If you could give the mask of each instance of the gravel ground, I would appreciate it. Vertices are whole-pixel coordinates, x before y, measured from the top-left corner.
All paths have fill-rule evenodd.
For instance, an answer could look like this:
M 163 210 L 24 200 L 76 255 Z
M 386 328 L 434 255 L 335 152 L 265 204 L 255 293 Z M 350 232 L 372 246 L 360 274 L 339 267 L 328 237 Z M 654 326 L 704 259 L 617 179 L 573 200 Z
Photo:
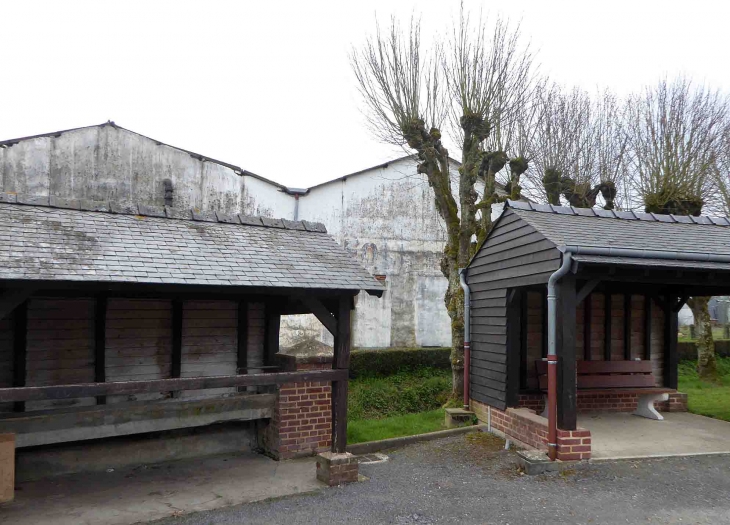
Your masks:
M 730 457 L 702 457 L 595 464 L 577 470 L 538 476 L 527 476 L 520 473 L 513 453 L 499 450 L 501 442 L 489 435 L 477 433 L 410 446 L 390 453 L 389 462 L 361 466 L 361 473 L 370 480 L 317 493 L 246 505 L 154 522 L 158 525 L 259 524 L 337 524 L 341 523 L 390 524 L 434 524 L 438 523 L 489 524 L 605 524 L 632 523 L 730 524 Z

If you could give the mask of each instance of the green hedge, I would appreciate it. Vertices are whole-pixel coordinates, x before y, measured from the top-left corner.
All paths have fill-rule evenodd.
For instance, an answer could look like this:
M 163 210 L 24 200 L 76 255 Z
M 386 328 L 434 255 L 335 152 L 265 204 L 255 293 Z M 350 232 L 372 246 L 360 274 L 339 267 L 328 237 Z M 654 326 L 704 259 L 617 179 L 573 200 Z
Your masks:
M 451 368 L 450 356 L 451 348 L 391 348 L 387 349 L 355 350 L 351 352 L 350 373 L 350 378 L 371 377 L 384 377 L 399 373 L 414 372 L 423 368 L 447 369 Z
M 422 368 L 414 372 L 401 372 L 385 377 L 362 377 L 351 381 L 348 399 L 349 418 L 354 420 L 367 419 L 378 419 L 412 413 L 424 412 L 440 408 L 446 403 L 451 392 L 451 374 L 449 370 L 430 368 Z

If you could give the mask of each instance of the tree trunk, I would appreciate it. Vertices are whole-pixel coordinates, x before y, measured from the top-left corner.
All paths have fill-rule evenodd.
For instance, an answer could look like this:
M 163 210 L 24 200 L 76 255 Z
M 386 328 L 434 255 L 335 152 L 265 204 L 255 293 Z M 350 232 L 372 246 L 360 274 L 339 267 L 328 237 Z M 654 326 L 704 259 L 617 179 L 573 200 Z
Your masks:
M 695 328 L 697 339 L 697 368 L 700 378 L 707 380 L 716 380 L 718 375 L 711 321 L 708 306 L 710 297 L 693 297 L 688 300 L 688 305 L 691 309 L 694 317 Z

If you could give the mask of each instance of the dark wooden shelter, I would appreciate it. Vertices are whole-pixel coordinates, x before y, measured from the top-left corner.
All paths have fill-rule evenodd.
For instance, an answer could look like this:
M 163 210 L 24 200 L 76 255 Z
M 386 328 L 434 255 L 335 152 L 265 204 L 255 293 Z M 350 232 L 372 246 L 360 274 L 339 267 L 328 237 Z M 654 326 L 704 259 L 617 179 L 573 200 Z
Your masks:
M 229 420 L 273 420 L 280 412 L 273 386 L 297 383 L 332 385 L 331 442 L 333 451 L 346 450 L 346 405 L 350 342 L 350 316 L 355 295 L 362 290 L 380 296 L 384 289 L 316 223 L 88 201 L 0 194 L 0 390 L 0 433 L 15 434 L 18 448 L 194 426 Z M 314 313 L 335 338 L 332 369 L 283 371 L 277 358 L 281 315 Z
M 510 201 L 468 267 L 467 280 L 471 295 L 471 348 L 470 393 L 472 401 L 503 411 L 510 407 L 526 406 L 541 410 L 540 362 L 547 356 L 547 318 L 546 297 L 548 280 L 569 256 L 568 272 L 557 281 L 557 330 L 558 382 L 557 413 L 559 429 L 575 430 L 578 411 L 602 408 L 600 404 L 581 403 L 582 393 L 576 371 L 580 362 L 649 362 L 655 388 L 676 392 L 678 364 L 677 355 L 678 311 L 690 296 L 730 294 L 730 221 L 725 218 L 694 217 L 563 207 Z M 616 400 L 608 399 L 603 408 L 616 410 Z M 628 385 L 637 378 L 622 379 Z

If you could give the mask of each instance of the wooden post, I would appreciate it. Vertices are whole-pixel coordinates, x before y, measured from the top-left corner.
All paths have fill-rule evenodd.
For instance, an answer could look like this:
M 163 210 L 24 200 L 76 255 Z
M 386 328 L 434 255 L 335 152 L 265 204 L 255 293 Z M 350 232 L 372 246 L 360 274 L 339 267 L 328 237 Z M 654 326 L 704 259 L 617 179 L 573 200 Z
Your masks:
M 652 339 L 651 335 L 652 327 L 652 304 L 653 304 L 651 296 L 647 294 L 644 298 L 644 360 L 651 360 L 651 349 Z
M 94 362 L 95 366 L 95 382 L 102 383 L 106 381 L 105 367 L 106 365 L 105 353 L 106 345 L 106 327 L 107 305 L 107 297 L 103 295 L 96 296 L 94 322 L 95 358 Z M 102 405 L 106 404 L 106 396 L 97 396 L 96 401 L 97 405 Z
M 592 295 L 588 294 L 584 300 L 584 356 L 584 360 L 588 361 L 592 359 L 591 346 L 591 336 L 592 308 Z
M 604 295 L 604 360 L 610 361 L 612 357 L 611 347 L 612 311 L 612 301 L 610 292 L 607 290 Z
M 624 294 L 624 313 L 623 324 L 624 360 L 631 360 L 632 356 L 631 347 L 631 299 L 632 298 L 631 294 Z
M 276 361 L 276 355 L 279 351 L 279 342 L 281 318 L 279 311 L 273 303 L 266 303 L 265 322 L 264 357 L 264 364 L 268 366 L 273 366 Z
M 236 374 L 248 374 L 253 372 L 248 369 L 248 303 L 243 300 L 238 300 L 237 330 L 237 363 Z M 248 390 L 256 391 L 256 387 L 238 387 L 237 392 L 244 392 Z M 259 372 L 254 370 L 254 373 Z
M 333 381 L 332 386 L 332 451 L 338 453 L 346 453 L 347 438 L 346 434 L 347 426 L 347 403 L 348 381 L 346 379 L 341 381 Z M 351 313 L 350 308 L 351 300 L 350 296 L 341 296 L 338 305 L 337 328 L 334 341 L 333 369 L 345 369 L 349 369 L 351 337 Z
M 666 307 L 665 312 L 664 335 L 664 387 L 675 389 L 678 387 L 678 355 L 677 351 L 678 333 L 678 309 L 674 309 L 674 304 L 677 298 L 668 294 L 665 300 Z
M 523 290 L 513 289 L 508 292 L 507 317 L 507 355 L 508 381 L 507 402 L 508 406 L 516 406 L 520 388 L 526 387 L 527 363 L 527 349 L 524 343 L 523 331 L 526 306 L 526 295 Z
M 182 301 L 176 299 L 172 301 L 172 352 L 171 375 L 172 378 L 177 378 L 181 377 L 182 345 L 183 308 Z
M 27 355 L 27 312 L 28 304 L 25 300 L 17 306 L 14 311 L 14 323 L 13 346 L 14 352 L 13 387 L 24 387 L 26 383 Z M 25 401 L 14 402 L 14 412 L 25 412 Z
M 558 361 L 558 383 L 557 416 L 558 428 L 566 430 L 573 430 L 577 428 L 577 377 L 576 354 L 576 284 L 575 277 L 572 273 L 568 273 L 557 284 L 557 321 L 556 342 Z

